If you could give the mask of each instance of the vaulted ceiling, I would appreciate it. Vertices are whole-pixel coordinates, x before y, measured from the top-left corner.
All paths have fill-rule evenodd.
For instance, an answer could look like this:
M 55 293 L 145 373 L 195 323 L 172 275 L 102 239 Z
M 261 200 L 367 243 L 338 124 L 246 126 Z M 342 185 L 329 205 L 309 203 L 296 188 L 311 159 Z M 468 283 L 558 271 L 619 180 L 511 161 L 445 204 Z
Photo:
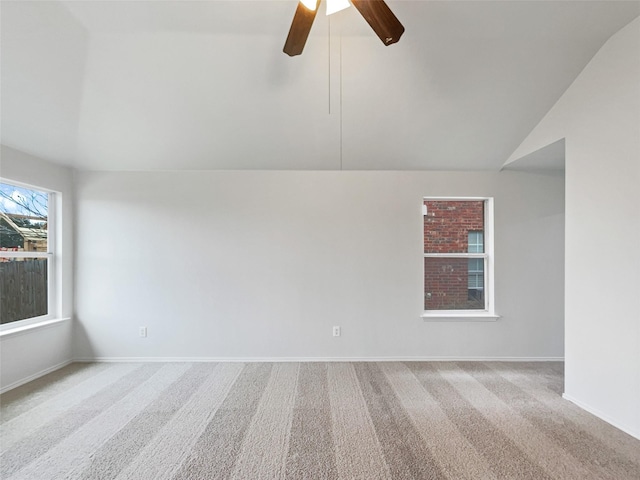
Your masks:
M 462 1 L 390 0 L 386 1 L 407 30 L 398 44 L 385 47 L 353 7 L 326 18 L 322 6 L 302 55 L 291 59 L 281 51 L 297 4 L 297 0 L 119 1 L 1 1 L 1 143 L 46 159 L 83 169 L 106 170 L 209 169 L 275 169 L 498 170 L 609 37 L 640 14 L 639 1 Z

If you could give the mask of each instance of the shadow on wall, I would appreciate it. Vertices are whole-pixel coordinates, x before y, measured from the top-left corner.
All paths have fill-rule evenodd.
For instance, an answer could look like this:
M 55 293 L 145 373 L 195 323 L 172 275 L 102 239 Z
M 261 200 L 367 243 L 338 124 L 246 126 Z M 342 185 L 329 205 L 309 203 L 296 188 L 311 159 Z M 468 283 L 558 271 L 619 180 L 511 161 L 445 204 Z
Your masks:
M 96 357 L 96 351 L 86 330 L 82 322 L 75 318 L 73 319 L 73 334 L 72 338 L 73 354 L 73 359 L 76 360 L 91 359 Z

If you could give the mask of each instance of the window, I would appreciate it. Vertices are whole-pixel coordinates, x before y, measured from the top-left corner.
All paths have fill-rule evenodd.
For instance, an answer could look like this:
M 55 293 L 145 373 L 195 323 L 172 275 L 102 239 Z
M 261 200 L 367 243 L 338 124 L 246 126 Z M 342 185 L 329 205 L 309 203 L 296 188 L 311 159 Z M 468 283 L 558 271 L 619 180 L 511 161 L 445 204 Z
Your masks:
M 474 299 L 480 299 L 483 293 L 484 285 L 484 261 L 480 258 L 470 258 L 468 261 L 468 288 L 469 300 Z M 468 242 L 468 253 L 484 253 L 484 235 L 483 231 L 469 231 Z
M 424 317 L 494 317 L 492 291 L 492 268 L 493 258 L 490 244 L 492 229 L 492 200 L 487 198 L 476 199 L 424 198 L 423 203 L 424 262 Z
M 52 279 L 53 243 L 53 225 L 51 213 L 53 210 L 54 194 L 22 186 L 5 183 L 0 183 L 0 324 L 16 326 L 27 323 L 29 319 L 45 320 L 52 317 L 53 310 Z

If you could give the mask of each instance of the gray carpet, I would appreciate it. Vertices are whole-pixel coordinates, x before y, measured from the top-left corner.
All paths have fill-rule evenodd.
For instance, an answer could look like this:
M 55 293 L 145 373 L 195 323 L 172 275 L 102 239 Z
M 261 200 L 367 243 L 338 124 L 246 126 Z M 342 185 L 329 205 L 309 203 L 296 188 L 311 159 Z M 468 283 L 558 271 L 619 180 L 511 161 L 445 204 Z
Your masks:
M 75 364 L 2 395 L 0 479 L 130 479 L 134 480 L 187 479 L 454 479 L 582 479 L 640 480 L 640 442 L 562 399 L 562 363 L 551 363 L 410 362 L 402 363 L 225 363 Z

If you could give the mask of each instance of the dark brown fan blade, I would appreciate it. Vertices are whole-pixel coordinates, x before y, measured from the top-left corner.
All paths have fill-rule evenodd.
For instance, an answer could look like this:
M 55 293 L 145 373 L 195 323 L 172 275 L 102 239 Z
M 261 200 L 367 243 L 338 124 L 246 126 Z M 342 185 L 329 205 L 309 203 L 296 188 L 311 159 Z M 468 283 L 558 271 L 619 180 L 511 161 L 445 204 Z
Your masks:
M 405 29 L 397 18 L 383 0 L 351 0 L 351 2 L 361 14 L 372 28 L 377 35 L 385 45 L 389 45 L 398 42 Z
M 316 7 L 313 11 L 307 8 L 299 1 L 293 19 L 287 39 L 284 46 L 283 51 L 290 56 L 300 55 L 302 52 L 320 4 L 320 0 L 317 0 Z

